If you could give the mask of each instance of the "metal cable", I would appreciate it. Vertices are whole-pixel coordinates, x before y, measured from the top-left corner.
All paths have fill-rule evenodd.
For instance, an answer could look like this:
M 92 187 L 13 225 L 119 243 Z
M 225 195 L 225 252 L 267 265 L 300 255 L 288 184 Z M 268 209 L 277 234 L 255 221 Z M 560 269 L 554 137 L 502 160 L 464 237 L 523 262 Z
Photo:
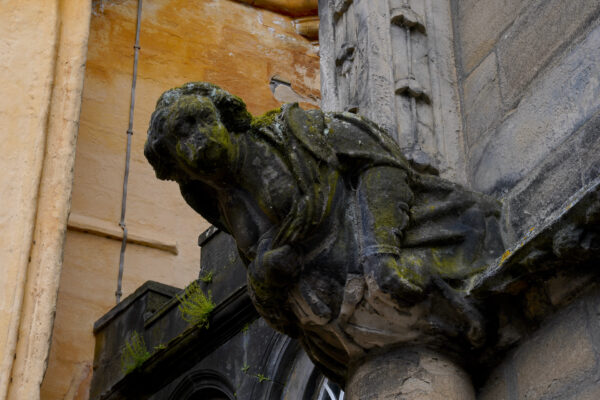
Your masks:
M 137 15 L 136 33 L 134 49 L 134 60 L 130 102 L 129 123 L 127 132 L 127 142 L 125 167 L 123 183 L 122 200 L 121 215 L 119 225 L 123 231 L 123 236 L 120 253 L 119 267 L 117 287 L 115 294 L 117 304 L 119 303 L 122 293 L 122 280 L 124 269 L 124 259 L 127 242 L 127 229 L 125 221 L 127 196 L 127 189 L 129 176 L 131 147 L 131 143 L 133 132 L 133 122 L 135 103 L 135 94 L 137 75 L 138 58 L 140 49 L 139 42 L 141 24 L 142 8 L 142 0 L 138 0 Z

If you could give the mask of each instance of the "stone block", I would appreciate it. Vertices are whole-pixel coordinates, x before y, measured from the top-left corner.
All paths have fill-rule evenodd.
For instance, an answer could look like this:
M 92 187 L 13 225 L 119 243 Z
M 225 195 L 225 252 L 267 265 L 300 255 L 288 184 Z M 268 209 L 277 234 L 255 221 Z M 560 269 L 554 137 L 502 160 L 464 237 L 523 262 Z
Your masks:
M 588 296 L 586 304 L 588 316 L 590 333 L 597 352 L 600 353 L 600 290 L 596 290 Z
M 584 40 L 576 45 L 559 63 L 549 70 L 532 86 L 515 111 L 505 118 L 493 134 L 468 149 L 471 156 L 469 169 L 474 189 L 488 193 L 501 194 L 510 189 L 525 176 L 561 143 L 600 110 L 600 52 L 597 47 L 600 40 L 600 27 L 596 27 Z
M 600 399 L 600 382 L 595 382 L 587 386 L 581 391 L 569 398 L 569 399 L 574 400 L 596 400 Z
M 491 50 L 497 42 L 500 35 L 518 15 L 523 6 L 530 2 L 526 0 L 458 0 L 458 24 L 459 38 L 462 51 L 460 57 L 463 69 L 467 73 L 471 71 Z
M 518 399 L 528 400 L 549 398 L 567 388 L 584 381 L 588 377 L 595 373 L 596 367 L 595 353 L 589 333 L 587 329 L 585 308 L 580 305 L 572 307 L 567 311 L 557 315 L 552 323 L 540 329 L 534 337 L 522 344 L 513 357 L 517 376 Z
M 464 111 L 466 123 L 466 136 L 468 145 L 473 143 L 486 131 L 497 124 L 502 111 L 495 53 L 491 53 L 466 79 L 463 84 L 464 104 Z
M 510 228 L 509 242 L 514 242 L 523 236 L 530 229 L 537 226 L 548 216 L 568 200 L 571 195 L 600 175 L 600 112 L 582 126 L 549 155 L 510 192 L 504 200 L 509 206 L 509 213 L 504 216 L 508 218 L 507 224 Z
M 352 400 L 406 399 L 411 400 L 474 400 L 475 396 L 469 376 L 460 368 L 444 356 L 429 351 L 416 348 L 404 348 L 386 352 L 364 361 L 350 374 L 346 388 L 346 399 Z
M 588 184 L 593 180 L 600 176 L 600 112 L 588 123 L 581 129 L 580 142 L 578 153 L 580 158 L 582 179 L 584 184 Z
M 575 134 L 549 155 L 510 192 L 505 201 L 509 206 L 509 219 L 508 224 L 511 230 L 512 242 L 522 238 L 531 228 L 539 228 L 540 223 L 553 212 L 566 202 L 570 196 L 578 190 L 582 185 L 577 148 L 578 136 Z
M 501 78 L 501 88 L 503 97 L 507 105 L 513 106 L 539 71 L 544 68 L 556 51 L 566 44 L 572 42 L 574 35 L 581 29 L 587 26 L 600 10 L 600 2 L 585 0 L 551 0 L 532 2 L 526 13 L 522 14 L 506 32 L 498 43 L 498 54 Z

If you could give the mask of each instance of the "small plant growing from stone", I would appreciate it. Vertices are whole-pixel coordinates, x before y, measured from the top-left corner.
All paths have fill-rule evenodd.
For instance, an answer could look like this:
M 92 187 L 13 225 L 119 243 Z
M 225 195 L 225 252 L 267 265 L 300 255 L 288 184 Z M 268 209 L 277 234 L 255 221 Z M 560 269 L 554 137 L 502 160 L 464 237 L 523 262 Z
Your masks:
M 261 383 L 265 381 L 269 381 L 272 380 L 268 377 L 264 375 L 259 373 L 260 374 L 256 374 L 256 378 L 258 379 L 259 383 Z
M 249 331 L 249 325 L 250 327 L 249 323 L 247 323 L 242 327 L 241 331 L 244 335 L 245 334 Z
M 181 296 L 176 296 L 180 303 L 179 307 L 182 317 L 186 322 L 194 324 L 201 328 L 209 328 L 209 322 L 208 318 L 215 306 L 212 299 L 210 290 L 207 295 L 200 289 L 197 282 L 194 282 L 186 288 L 184 294 Z
M 241 371 L 244 373 L 247 373 L 249 369 L 250 368 L 248 364 L 244 364 L 242 368 L 241 367 Z
M 133 331 L 128 341 L 126 341 L 124 349 L 121 356 L 121 366 L 122 372 L 126 375 L 128 374 L 143 364 L 152 354 L 147 350 L 144 338 L 137 331 Z
M 213 271 L 209 271 L 208 273 L 202 275 L 199 279 L 203 282 L 207 284 L 212 283 L 213 279 Z

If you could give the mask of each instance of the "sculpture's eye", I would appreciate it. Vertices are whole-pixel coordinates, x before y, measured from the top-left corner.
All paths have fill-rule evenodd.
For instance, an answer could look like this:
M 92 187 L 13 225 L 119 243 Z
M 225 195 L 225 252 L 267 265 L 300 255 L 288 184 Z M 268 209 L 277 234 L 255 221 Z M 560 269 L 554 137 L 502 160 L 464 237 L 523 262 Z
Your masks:
M 216 112 L 212 103 L 210 103 L 198 108 L 196 116 L 199 122 L 204 125 L 211 125 L 215 123 L 217 119 Z
M 188 115 L 178 119 L 175 125 L 174 133 L 177 138 L 184 138 L 190 135 L 193 131 L 196 124 L 196 119 L 192 115 Z

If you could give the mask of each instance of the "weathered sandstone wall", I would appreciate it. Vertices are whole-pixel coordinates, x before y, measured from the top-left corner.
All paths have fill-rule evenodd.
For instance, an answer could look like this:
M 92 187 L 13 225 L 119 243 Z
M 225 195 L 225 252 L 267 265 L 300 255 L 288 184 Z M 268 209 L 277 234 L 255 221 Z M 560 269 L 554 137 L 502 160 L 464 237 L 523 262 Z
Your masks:
M 0 399 L 39 399 L 40 386 L 46 366 L 51 338 L 72 184 L 74 159 L 89 26 L 90 1 L 47 1 L 27 0 L 23 1 L 3 1 L 0 6 L 0 83 L 2 90 L 0 107 L 0 220 Z

